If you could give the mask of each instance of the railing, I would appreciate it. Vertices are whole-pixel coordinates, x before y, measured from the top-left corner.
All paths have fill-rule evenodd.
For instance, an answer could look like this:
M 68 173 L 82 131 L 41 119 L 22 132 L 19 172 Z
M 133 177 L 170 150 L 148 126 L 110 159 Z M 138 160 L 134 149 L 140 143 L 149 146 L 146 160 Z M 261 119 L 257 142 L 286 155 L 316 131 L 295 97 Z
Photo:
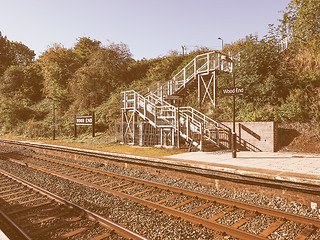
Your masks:
M 122 109 L 125 110 L 134 111 L 138 113 L 142 118 L 149 121 L 149 123 L 155 127 L 171 127 L 175 125 L 174 121 L 175 117 L 176 108 L 169 104 L 163 104 L 164 102 L 163 100 L 162 104 L 154 98 L 147 99 L 135 91 L 131 90 L 131 91 L 122 92 L 123 96 L 122 101 Z
M 162 104 L 161 108 L 165 107 L 165 109 L 170 113 L 166 115 L 178 117 L 178 119 L 175 119 L 171 126 L 176 130 L 188 141 L 194 141 L 193 136 L 197 135 L 201 136 L 200 142 L 204 139 L 209 141 L 215 144 L 219 144 L 219 140 L 221 132 L 225 134 L 224 138 L 227 138 L 229 132 L 227 127 L 213 120 L 195 109 L 191 107 L 183 107 L 179 108 L 175 107 L 159 97 L 152 93 L 147 96 L 150 102 L 156 102 Z M 198 143 L 195 140 L 194 144 L 200 148 L 201 143 Z M 158 113 L 162 113 L 159 110 Z M 162 126 L 166 126 L 164 123 Z
M 277 45 L 278 51 L 281 52 L 287 49 L 288 47 L 288 38 L 284 38 L 286 39 L 282 39 Z
M 214 128 L 218 128 L 222 130 L 228 131 L 229 129 L 228 127 L 223 124 L 216 121 L 212 119 L 195 109 L 191 107 L 180 107 L 180 111 L 190 116 L 194 119 L 201 121 L 205 124 L 205 128 L 208 124 L 208 128 L 209 126 L 213 126 Z
M 174 94 L 180 90 L 186 87 L 192 80 L 196 79 L 197 74 L 205 73 L 205 72 L 209 73 L 210 71 L 219 70 L 223 71 L 232 72 L 232 62 L 228 56 L 216 51 L 203 54 L 197 56 L 190 62 L 181 70 L 170 80 L 166 82 L 162 83 L 158 82 L 145 89 L 140 92 L 141 95 L 146 96 L 150 94 L 154 94 L 162 99 L 166 97 Z
M 122 110 L 131 112 L 138 113 L 140 117 L 149 122 L 155 129 L 170 129 L 190 142 L 202 151 L 203 139 L 217 145 L 230 147 L 230 129 L 222 124 L 215 121 L 198 111 L 190 107 L 184 107 L 178 108 L 169 103 L 165 100 L 168 96 L 176 94 L 196 79 L 198 74 L 208 74 L 212 71 L 218 70 L 232 72 L 233 64 L 233 58 L 219 52 L 215 51 L 204 54 L 198 55 L 181 70 L 170 80 L 164 83 L 158 82 L 138 93 L 132 90 L 123 92 L 122 106 Z M 131 122 L 127 118 L 126 121 Z
M 191 142 L 202 151 L 202 144 L 203 140 L 207 140 L 217 145 L 220 145 L 220 139 L 229 139 L 229 132 L 227 127 L 215 121 L 196 110 L 190 107 L 184 107 L 178 108 L 161 99 L 156 94 L 150 94 L 147 98 L 132 90 L 130 91 L 123 92 L 122 109 L 136 112 L 145 120 L 146 120 L 153 126 L 159 128 L 170 128 L 176 130 L 187 142 Z M 221 134 L 225 134 L 222 138 Z M 193 136 L 197 136 L 196 140 Z
M 194 121 L 200 122 L 202 125 L 202 134 L 204 138 L 205 139 L 217 145 L 222 145 L 228 148 L 230 144 L 230 140 L 231 132 L 230 128 L 221 123 L 217 122 L 205 115 L 195 109 L 191 107 L 181 107 L 179 112 L 184 114 Z

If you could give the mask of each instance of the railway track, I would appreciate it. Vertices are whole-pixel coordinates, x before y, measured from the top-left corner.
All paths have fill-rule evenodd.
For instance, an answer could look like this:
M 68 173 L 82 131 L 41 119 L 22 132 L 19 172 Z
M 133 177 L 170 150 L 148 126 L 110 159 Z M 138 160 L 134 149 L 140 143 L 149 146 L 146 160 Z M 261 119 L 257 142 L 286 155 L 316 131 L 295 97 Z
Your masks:
M 153 209 L 157 209 L 161 211 L 197 224 L 200 224 L 207 228 L 220 232 L 215 237 L 218 239 L 226 234 L 236 238 L 249 240 L 254 239 L 282 239 L 281 237 L 287 235 L 287 229 L 296 229 L 295 233 L 291 233 L 290 237 L 284 238 L 283 239 L 318 239 L 311 236 L 316 232 L 319 232 L 320 224 L 320 220 L 287 213 L 239 202 L 211 196 L 202 193 L 194 192 L 140 179 L 125 176 L 92 168 L 81 166 L 47 157 L 34 156 L 8 155 L 7 159 L 17 163 L 22 164 L 31 168 L 98 189 L 122 198 L 126 198 L 149 207 Z
M 50 192 L 5 171 L 0 170 L 0 203 L 1 227 L 6 226 L 4 230 L 11 239 L 89 239 L 93 240 L 106 239 L 147 239 L 113 222 L 79 206 Z

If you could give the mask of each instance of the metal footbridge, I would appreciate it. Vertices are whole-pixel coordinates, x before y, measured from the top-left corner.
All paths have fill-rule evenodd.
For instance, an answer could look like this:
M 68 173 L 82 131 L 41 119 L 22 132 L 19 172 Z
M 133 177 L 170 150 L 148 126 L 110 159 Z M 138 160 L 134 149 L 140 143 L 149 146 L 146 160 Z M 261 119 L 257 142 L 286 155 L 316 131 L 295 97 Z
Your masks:
M 180 147 L 181 139 L 190 146 L 188 147 L 194 147 L 202 151 L 208 151 L 221 147 L 230 148 L 231 136 L 230 129 L 222 124 L 212 119 L 193 108 L 189 106 L 180 106 L 179 100 L 185 91 L 192 86 L 198 87 L 198 102 L 200 106 L 208 98 L 215 106 L 216 92 L 216 74 L 221 71 L 226 72 L 232 72 L 233 68 L 233 61 L 226 55 L 216 51 L 198 55 L 181 70 L 171 79 L 165 82 L 160 82 L 148 87 L 139 93 L 133 90 L 122 92 L 122 122 L 121 131 L 123 143 L 137 145 L 155 145 Z

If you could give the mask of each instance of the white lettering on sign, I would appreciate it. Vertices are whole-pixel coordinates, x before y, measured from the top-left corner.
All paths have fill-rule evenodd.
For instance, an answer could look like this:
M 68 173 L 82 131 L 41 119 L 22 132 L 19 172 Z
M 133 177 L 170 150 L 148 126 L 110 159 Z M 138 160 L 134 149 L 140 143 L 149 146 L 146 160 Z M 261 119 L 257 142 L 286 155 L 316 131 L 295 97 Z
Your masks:
M 244 89 L 243 87 L 235 87 L 233 88 L 228 88 L 222 89 L 224 95 L 232 95 L 243 94 L 245 90 Z
M 93 121 L 93 120 L 92 116 L 76 116 L 76 125 L 92 125 Z

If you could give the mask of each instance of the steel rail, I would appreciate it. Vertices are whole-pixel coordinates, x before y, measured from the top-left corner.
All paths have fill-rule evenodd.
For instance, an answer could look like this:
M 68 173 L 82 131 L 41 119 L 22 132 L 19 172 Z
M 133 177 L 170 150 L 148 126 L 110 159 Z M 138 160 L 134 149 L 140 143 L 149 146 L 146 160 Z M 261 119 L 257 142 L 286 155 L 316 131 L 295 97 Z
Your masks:
M 265 240 L 267 239 L 247 232 L 242 231 L 238 229 L 217 223 L 194 215 L 187 213 L 168 207 L 149 201 L 133 196 L 95 184 L 82 180 L 76 178 L 71 176 L 67 176 L 63 174 L 58 173 L 54 171 L 32 165 L 33 164 L 28 164 L 29 167 L 60 177 L 64 179 L 72 181 L 81 184 L 91 187 L 95 189 L 98 189 L 118 197 L 128 199 L 141 204 L 148 207 L 152 209 L 157 209 L 171 215 L 182 218 L 195 224 L 200 224 L 206 227 L 216 231 L 224 232 L 232 236 L 245 240 Z M 156 187 L 160 185 L 155 184 Z
M 142 240 L 146 240 L 148 239 L 135 233 L 130 230 L 125 228 L 120 225 L 113 222 L 103 217 L 84 208 L 61 197 L 46 190 L 27 181 L 12 174 L 1 169 L 0 168 L 0 173 L 22 184 L 27 186 L 32 189 L 42 194 L 47 196 L 47 197 L 56 201 L 72 207 L 80 211 L 85 213 L 88 217 L 97 221 L 102 225 L 108 228 L 114 229 L 118 234 L 125 237 L 131 239 Z
M 120 175 L 91 168 L 81 166 L 69 163 L 67 163 L 47 158 L 35 156 L 37 158 L 47 161 L 79 169 L 113 177 L 145 185 L 159 188 L 164 190 L 168 190 L 185 195 L 204 199 L 226 205 L 233 206 L 250 211 L 256 211 L 260 213 L 276 217 L 281 219 L 285 219 L 309 225 L 313 225 L 319 228 L 320 226 L 320 220 L 312 218 L 295 215 L 275 210 L 265 208 L 232 200 L 228 200 L 223 198 L 215 197 L 205 194 L 177 188 L 153 182 Z M 221 231 L 241 239 L 266 239 L 266 238 L 242 231 L 234 227 L 227 226 L 187 213 L 149 201 L 104 187 L 84 180 L 80 180 L 74 177 L 59 173 L 31 164 L 30 167 L 73 181 L 98 189 L 102 190 L 114 195 L 134 201 L 147 206 L 151 208 L 155 208 L 172 215 L 183 218 L 191 222 L 196 223 L 215 230 Z
M 32 238 L 27 234 L 13 221 L 1 210 L 0 209 L 0 214 L 12 227 L 16 230 L 18 235 L 19 235 L 24 239 L 28 240 L 32 240 Z
M 165 161 L 155 162 L 156 158 L 152 157 L 137 156 L 124 153 L 119 153 L 110 151 L 108 152 L 102 152 L 86 149 L 81 149 L 73 147 L 69 147 L 45 144 L 39 143 L 25 142 L 14 140 L 4 139 L 0 139 L 0 142 L 7 144 L 27 147 L 43 149 L 80 155 L 99 158 L 119 162 L 136 164 L 159 168 L 185 172 L 204 176 L 208 176 L 220 179 L 248 184 L 259 185 L 263 184 L 263 185 L 275 188 L 287 189 L 302 192 L 319 195 L 320 193 L 320 183 L 311 184 L 298 181 L 294 182 L 284 178 L 280 179 L 275 179 L 262 177 L 243 175 L 236 172 L 230 172 L 220 171 L 219 169 L 213 170 L 205 169 L 184 165 L 175 164 L 171 161 Z
M 276 210 L 265 208 L 263 207 L 228 199 L 220 197 L 216 197 L 206 194 L 178 188 L 167 185 L 154 182 L 126 176 L 117 174 L 111 172 L 103 171 L 92 168 L 82 166 L 70 163 L 62 162 L 60 161 L 38 156 L 33 156 L 33 157 L 41 159 L 45 161 L 50 161 L 59 164 L 61 164 L 75 168 L 78 168 L 86 171 L 95 172 L 101 174 L 123 179 L 124 180 L 130 181 L 151 186 L 160 188 L 165 190 L 169 190 L 174 192 L 178 192 L 190 196 L 202 198 L 211 201 L 215 201 L 222 204 L 231 205 L 247 210 L 253 211 L 257 211 L 264 214 L 269 215 L 276 217 L 283 218 L 294 221 L 306 224 L 312 224 L 319 228 L 320 228 L 320 220 L 308 217 L 297 215 L 292 214 Z

